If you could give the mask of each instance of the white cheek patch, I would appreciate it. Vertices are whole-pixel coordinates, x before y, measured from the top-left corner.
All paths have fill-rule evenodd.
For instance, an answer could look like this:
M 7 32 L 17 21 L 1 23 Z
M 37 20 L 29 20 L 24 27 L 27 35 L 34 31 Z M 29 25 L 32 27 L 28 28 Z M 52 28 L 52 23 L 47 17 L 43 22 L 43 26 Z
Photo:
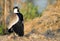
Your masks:
M 18 13 L 18 9 L 14 9 L 14 13 Z
M 15 19 L 8 25 L 8 29 L 9 29 L 19 21 L 19 18 L 16 14 L 16 19 Z

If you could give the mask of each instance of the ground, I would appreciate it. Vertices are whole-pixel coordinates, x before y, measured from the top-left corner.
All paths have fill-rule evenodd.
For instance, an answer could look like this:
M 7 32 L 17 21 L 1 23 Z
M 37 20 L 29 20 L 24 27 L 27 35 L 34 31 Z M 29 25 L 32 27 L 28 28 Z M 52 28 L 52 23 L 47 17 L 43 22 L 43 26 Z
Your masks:
M 9 40 L 8 35 L 0 36 L 0 41 L 60 41 L 60 32 L 53 32 L 55 33 L 51 32 L 49 33 L 51 34 L 44 33 L 46 34 L 39 34 L 33 33 L 28 36 L 20 37 L 17 36 L 16 38 L 10 38 Z

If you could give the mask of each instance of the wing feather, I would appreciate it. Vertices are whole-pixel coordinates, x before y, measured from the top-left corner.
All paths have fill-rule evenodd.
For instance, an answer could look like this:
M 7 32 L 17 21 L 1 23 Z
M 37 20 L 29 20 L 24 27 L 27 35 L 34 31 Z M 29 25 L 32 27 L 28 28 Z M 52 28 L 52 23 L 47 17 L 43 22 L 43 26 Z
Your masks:
M 10 18 L 10 23 L 9 21 L 8 29 L 9 29 L 15 24 L 19 21 L 19 19 L 17 15 L 15 14 L 13 14 Z

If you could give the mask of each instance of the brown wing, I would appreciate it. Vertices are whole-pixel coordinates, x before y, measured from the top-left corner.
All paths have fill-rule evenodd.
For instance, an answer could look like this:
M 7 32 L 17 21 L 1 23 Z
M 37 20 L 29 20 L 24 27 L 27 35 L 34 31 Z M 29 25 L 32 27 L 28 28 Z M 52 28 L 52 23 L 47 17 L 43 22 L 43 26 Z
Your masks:
M 9 24 L 8 23 L 8 28 L 11 28 L 15 21 L 16 23 L 17 19 L 17 15 L 16 14 L 12 14 L 10 17 Z

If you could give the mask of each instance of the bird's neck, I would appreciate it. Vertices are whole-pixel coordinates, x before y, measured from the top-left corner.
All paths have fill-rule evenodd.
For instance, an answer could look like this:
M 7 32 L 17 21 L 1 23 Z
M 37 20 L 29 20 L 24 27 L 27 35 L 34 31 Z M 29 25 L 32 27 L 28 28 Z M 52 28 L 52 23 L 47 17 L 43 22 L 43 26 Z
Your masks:
M 15 14 L 19 15 L 19 11 L 18 13 Z
M 16 13 L 19 18 L 20 18 L 20 13 Z

